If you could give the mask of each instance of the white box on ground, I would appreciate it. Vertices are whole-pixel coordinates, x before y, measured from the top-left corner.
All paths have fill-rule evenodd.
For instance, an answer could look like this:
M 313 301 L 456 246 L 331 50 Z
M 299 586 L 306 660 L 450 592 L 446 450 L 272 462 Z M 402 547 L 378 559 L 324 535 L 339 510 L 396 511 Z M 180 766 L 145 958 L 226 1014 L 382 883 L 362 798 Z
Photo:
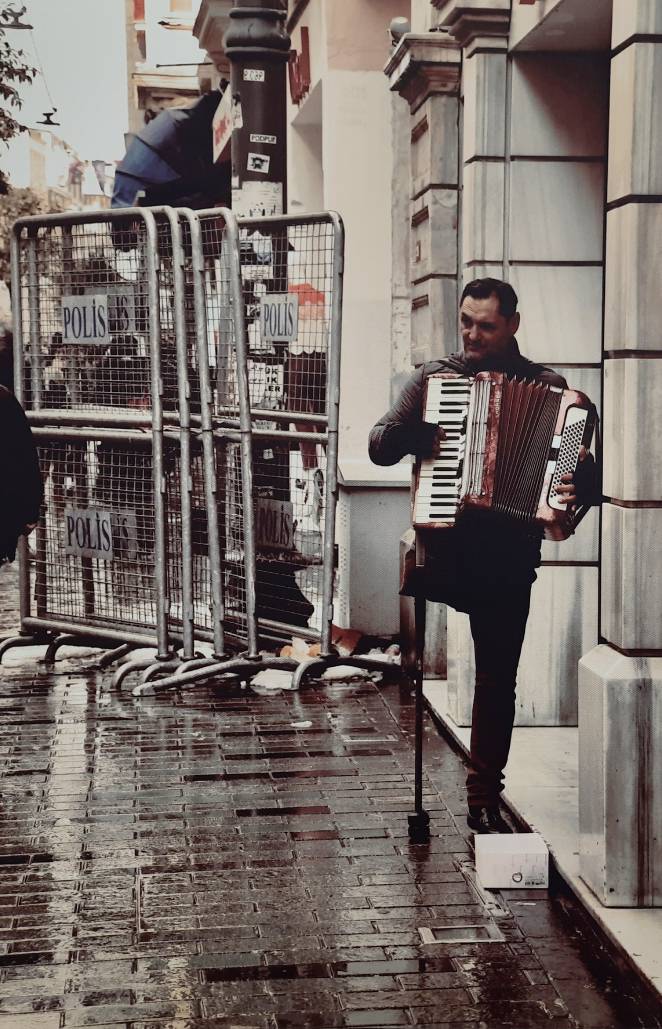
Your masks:
M 548 850 L 545 842 L 538 832 L 525 833 L 499 834 L 475 834 L 475 860 L 477 876 L 482 886 L 489 889 L 526 888 L 548 888 Z

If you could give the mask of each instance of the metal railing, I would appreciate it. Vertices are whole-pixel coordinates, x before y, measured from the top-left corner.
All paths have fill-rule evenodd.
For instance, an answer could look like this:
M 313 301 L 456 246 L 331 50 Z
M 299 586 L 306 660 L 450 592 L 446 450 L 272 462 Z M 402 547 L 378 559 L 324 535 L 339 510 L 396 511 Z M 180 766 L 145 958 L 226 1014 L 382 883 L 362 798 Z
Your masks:
M 263 652 L 298 635 L 317 645 L 317 663 L 331 661 L 343 263 L 343 228 L 337 214 L 235 220 L 229 211 L 141 208 L 23 219 L 15 224 L 12 242 L 16 387 L 38 442 L 45 484 L 45 509 L 31 554 L 23 540 L 20 550 L 21 636 L 3 647 L 33 639 L 48 640 L 51 657 L 60 642 L 91 639 L 120 646 L 108 656 L 125 656 L 131 646 L 153 645 L 156 654 L 128 660 L 115 673 L 116 686 L 134 669 L 143 672 L 137 692 L 194 682 L 222 672 L 254 674 L 256 666 L 298 664 Z

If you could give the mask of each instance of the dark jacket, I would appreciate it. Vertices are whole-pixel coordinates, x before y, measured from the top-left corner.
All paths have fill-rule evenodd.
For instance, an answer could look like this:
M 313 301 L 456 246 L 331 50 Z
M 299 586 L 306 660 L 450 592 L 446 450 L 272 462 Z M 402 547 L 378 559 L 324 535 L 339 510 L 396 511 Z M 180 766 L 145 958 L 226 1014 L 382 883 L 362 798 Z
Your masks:
M 28 421 L 20 404 L 6 388 L 0 386 L 0 563 L 14 559 L 18 538 L 27 524 L 38 521 L 43 493 L 42 481 L 37 452 Z
M 408 594 L 421 592 L 429 599 L 446 603 L 467 612 L 484 597 L 528 587 L 536 578 L 535 569 L 539 566 L 542 535 L 537 529 L 523 528 L 513 523 L 497 521 L 472 511 L 463 514 L 452 529 L 420 533 L 425 547 L 426 558 L 424 567 L 409 574 L 401 592 Z M 425 381 L 430 375 L 444 371 L 453 371 L 463 375 L 475 375 L 476 368 L 466 362 L 461 352 L 438 361 L 428 362 L 417 369 L 404 386 L 394 405 L 374 426 L 369 436 L 369 453 L 373 463 L 391 466 L 408 454 L 418 457 L 428 457 L 437 426 L 423 421 L 422 414 Z M 501 371 L 512 378 L 529 381 L 539 381 L 565 389 L 567 384 L 564 378 L 545 366 L 531 362 L 520 354 L 514 338 L 512 350 L 504 359 L 479 369 Z

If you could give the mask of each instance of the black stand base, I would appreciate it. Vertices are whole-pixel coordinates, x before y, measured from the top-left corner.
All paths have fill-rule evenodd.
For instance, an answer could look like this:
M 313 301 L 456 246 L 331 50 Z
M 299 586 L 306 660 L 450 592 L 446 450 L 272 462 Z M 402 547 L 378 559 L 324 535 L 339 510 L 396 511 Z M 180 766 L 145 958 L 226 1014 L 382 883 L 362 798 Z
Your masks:
M 408 834 L 411 842 L 417 844 L 424 844 L 430 842 L 430 817 L 428 811 L 422 810 L 408 816 Z

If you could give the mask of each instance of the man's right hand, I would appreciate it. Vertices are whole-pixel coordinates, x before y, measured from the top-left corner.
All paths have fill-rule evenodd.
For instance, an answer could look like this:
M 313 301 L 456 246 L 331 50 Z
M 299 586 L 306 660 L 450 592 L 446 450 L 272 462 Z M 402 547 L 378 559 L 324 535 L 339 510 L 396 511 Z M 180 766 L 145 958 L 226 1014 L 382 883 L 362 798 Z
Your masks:
M 424 422 L 421 423 L 420 444 L 416 456 L 423 459 L 428 459 L 437 457 L 440 452 L 440 444 L 446 437 L 443 427 L 434 423 Z

